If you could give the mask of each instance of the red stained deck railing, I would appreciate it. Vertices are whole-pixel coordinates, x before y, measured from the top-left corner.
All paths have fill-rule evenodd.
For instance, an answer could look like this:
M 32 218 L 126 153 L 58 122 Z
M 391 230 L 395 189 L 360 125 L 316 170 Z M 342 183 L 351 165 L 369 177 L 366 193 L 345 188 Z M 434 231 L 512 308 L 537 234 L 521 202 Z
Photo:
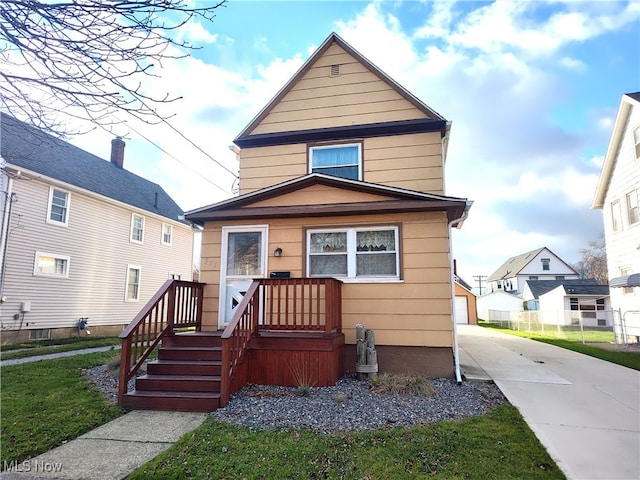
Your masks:
M 198 332 L 201 328 L 203 291 L 204 284 L 177 280 L 167 280 L 157 293 L 153 296 L 141 311 L 119 336 L 122 340 L 122 344 L 118 391 L 118 402 L 122 403 L 123 396 L 127 393 L 129 380 L 134 376 L 147 357 L 151 354 L 165 335 L 171 335 L 176 328 L 194 327 Z
M 235 379 L 243 362 L 251 339 L 261 331 L 316 332 L 329 334 L 342 332 L 342 311 L 341 282 L 332 278 L 290 278 L 288 279 L 260 279 L 254 281 L 244 296 L 229 324 L 222 335 L 222 373 L 220 406 L 226 405 L 231 394 L 242 387 L 242 382 Z

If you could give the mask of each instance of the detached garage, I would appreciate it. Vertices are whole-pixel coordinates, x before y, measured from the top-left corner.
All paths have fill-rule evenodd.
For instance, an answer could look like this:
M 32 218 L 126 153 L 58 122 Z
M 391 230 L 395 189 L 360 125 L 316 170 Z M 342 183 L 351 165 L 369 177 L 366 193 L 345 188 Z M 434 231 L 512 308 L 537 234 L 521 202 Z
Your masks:
M 456 279 L 455 284 L 455 313 L 456 323 L 461 324 L 470 324 L 477 325 L 476 296 L 464 283 Z

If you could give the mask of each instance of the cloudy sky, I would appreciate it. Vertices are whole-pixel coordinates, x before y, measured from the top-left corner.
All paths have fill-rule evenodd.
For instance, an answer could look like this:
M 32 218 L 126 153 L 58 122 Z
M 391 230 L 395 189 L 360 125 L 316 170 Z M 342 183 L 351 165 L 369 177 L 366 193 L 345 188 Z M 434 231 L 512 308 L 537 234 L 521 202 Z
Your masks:
M 377 66 L 453 123 L 446 170 L 447 194 L 474 200 L 468 221 L 452 235 L 460 275 L 472 284 L 475 275 L 490 275 L 507 258 L 545 245 L 569 263 L 579 260 L 579 250 L 602 234 L 601 212 L 589 209 L 622 93 L 640 91 L 640 2 L 515 1 L 478 2 L 428 1 L 280 2 L 230 0 L 211 24 L 190 24 L 179 35 L 202 47 L 190 57 L 166 64 L 144 83 L 146 91 L 183 96 L 164 112 L 176 114 L 169 122 L 192 143 L 171 129 L 129 123 L 116 132 L 127 139 L 125 168 L 160 184 L 187 211 L 230 197 L 234 189 L 235 155 L 228 149 L 233 140 L 331 32 L 335 32 Z M 102 157 L 109 158 L 110 136 L 98 132 L 73 139 L 74 143 Z

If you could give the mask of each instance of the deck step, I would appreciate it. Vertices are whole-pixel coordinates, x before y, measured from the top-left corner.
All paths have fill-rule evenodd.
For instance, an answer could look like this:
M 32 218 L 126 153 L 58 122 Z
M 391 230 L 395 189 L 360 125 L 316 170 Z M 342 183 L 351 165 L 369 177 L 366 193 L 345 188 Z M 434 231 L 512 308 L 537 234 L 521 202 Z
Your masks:
M 161 375 L 147 374 L 136 378 L 136 389 L 143 391 L 177 391 L 200 392 L 211 392 L 220 393 L 220 387 L 221 377 L 217 376 L 171 375 Z
M 157 375 L 210 375 L 219 376 L 221 373 L 221 361 L 213 360 L 198 361 L 188 360 L 157 360 L 147 363 L 147 373 Z
M 182 346 L 164 346 L 158 349 L 158 359 L 163 360 L 185 360 L 208 361 L 220 361 L 222 357 L 222 349 L 218 347 Z
M 220 405 L 220 393 L 204 392 L 178 391 L 145 391 L 135 390 L 124 395 L 123 402 L 124 406 L 128 408 L 168 411 L 209 412 L 216 410 Z
M 163 338 L 162 343 L 163 346 L 177 346 L 200 347 L 221 347 L 222 342 L 221 338 L 222 332 L 214 331 L 216 332 L 197 332 L 179 333 L 174 335 L 170 335 Z

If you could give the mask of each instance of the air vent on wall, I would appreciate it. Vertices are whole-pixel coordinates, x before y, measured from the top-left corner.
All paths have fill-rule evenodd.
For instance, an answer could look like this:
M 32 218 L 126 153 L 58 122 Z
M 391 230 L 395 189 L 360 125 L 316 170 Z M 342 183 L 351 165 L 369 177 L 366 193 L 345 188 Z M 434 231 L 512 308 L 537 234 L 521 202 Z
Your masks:
M 336 77 L 340 75 L 340 65 L 338 64 L 334 64 L 330 66 L 330 77 Z

